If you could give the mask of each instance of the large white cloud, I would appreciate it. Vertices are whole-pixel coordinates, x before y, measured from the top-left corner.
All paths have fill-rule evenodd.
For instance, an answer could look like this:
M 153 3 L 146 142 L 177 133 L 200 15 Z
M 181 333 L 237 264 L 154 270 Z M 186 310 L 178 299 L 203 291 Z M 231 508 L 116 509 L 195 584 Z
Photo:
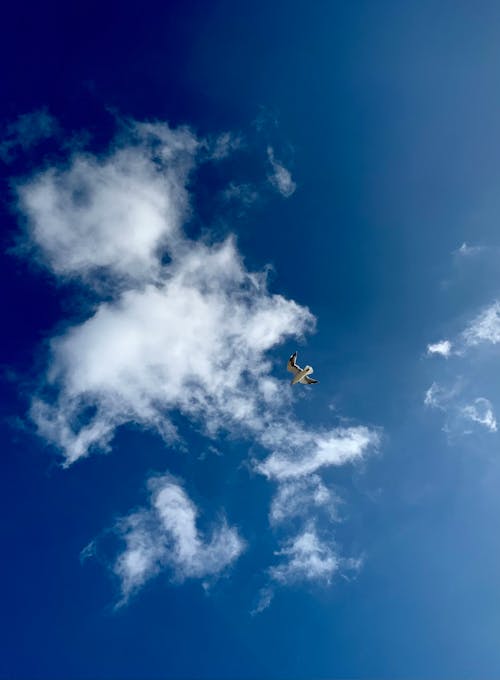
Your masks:
M 315 318 L 307 308 L 268 290 L 265 272 L 248 272 L 232 236 L 219 243 L 189 240 L 181 227 L 189 211 L 188 177 L 196 161 L 213 162 L 223 153 L 198 154 L 199 149 L 212 148 L 185 129 L 172 130 L 164 124 L 130 123 L 108 152 L 98 157 L 77 152 L 65 167 L 49 168 L 17 185 L 19 209 L 25 218 L 26 234 L 46 265 L 60 278 L 75 277 L 105 293 L 87 319 L 60 332 L 50 343 L 47 372 L 29 410 L 39 434 L 60 451 L 67 466 L 95 451 L 109 449 L 117 428 L 128 422 L 150 429 L 172 442 L 178 436 L 173 423 L 179 412 L 212 439 L 223 429 L 265 449 L 262 458 L 253 461 L 253 469 L 278 484 L 269 519 L 275 525 L 291 517 L 308 523 L 301 537 L 286 545 L 271 577 L 274 584 L 291 580 L 300 572 L 311 581 L 336 571 L 337 558 L 311 531 L 311 511 L 321 508 L 333 517 L 337 501 L 318 476 L 324 468 L 359 461 L 379 443 L 379 432 L 366 426 L 336 427 L 308 426 L 291 418 L 292 391 L 287 380 L 274 378 L 268 352 L 288 338 L 300 338 L 315 328 Z M 196 532 L 196 509 L 178 483 L 165 476 L 151 482 L 151 505 L 129 514 L 119 525 L 126 547 L 114 563 L 125 599 L 154 574 L 167 567 L 179 579 L 217 573 L 241 552 L 243 542 L 224 523 L 206 540 Z M 288 196 L 296 185 L 270 153 L 277 188 Z
M 105 269 L 106 273 L 126 279 L 153 280 L 159 273 L 159 249 L 174 247 L 188 204 L 188 196 L 185 186 L 198 145 L 194 136 L 186 129 L 172 130 L 163 124 L 133 124 L 119 146 L 115 145 L 110 152 L 99 157 L 79 152 L 74 155 L 67 166 L 62 168 L 51 167 L 18 185 L 19 208 L 25 217 L 29 238 L 39 249 L 51 269 L 58 275 L 86 277 Z
M 268 294 L 264 277 L 247 273 L 231 239 L 212 248 L 200 244 L 193 245 L 176 261 L 164 269 L 162 283 L 122 292 L 116 300 L 100 304 L 92 317 L 53 340 L 48 381 L 60 394 L 55 402 L 36 399 L 31 413 L 41 433 L 62 449 L 68 463 L 87 454 L 91 445 L 103 447 L 108 443 L 112 430 L 123 422 L 130 421 L 154 428 L 169 437 L 173 432 L 168 413 L 175 409 L 203 423 L 206 430 L 214 435 L 220 427 L 242 426 L 252 432 L 261 430 L 263 405 L 277 402 L 280 393 L 276 382 L 269 374 L 270 364 L 264 360 L 264 353 L 289 335 L 302 333 L 315 322 L 308 310 L 280 296 Z M 97 409 L 90 421 L 83 422 L 79 416 L 89 407 Z

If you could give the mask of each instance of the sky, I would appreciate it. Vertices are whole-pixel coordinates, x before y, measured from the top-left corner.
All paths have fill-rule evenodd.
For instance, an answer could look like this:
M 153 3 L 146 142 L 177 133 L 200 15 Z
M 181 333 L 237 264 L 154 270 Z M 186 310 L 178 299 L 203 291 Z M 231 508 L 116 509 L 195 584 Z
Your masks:
M 1 564 L 0 678 L 345 679 L 494 679 L 500 675 L 500 433 L 500 234 L 500 9 L 497 3 L 441 2 L 204 2 L 11 3 L 4 12 L 0 39 L 1 303 L 2 324 L 0 526 Z M 311 364 L 319 384 L 291 386 L 285 363 L 295 350 L 299 365 Z

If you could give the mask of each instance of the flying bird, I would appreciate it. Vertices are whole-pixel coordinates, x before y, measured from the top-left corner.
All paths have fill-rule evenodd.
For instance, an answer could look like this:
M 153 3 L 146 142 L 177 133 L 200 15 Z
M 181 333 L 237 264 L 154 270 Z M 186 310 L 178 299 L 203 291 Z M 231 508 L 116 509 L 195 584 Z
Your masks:
M 295 374 L 291 382 L 292 386 L 297 383 L 308 384 L 314 384 L 318 383 L 318 380 L 313 379 L 308 376 L 313 373 L 313 368 L 307 364 L 304 369 L 303 369 L 298 366 L 296 362 L 297 352 L 294 352 L 288 361 L 287 366 L 287 370 Z

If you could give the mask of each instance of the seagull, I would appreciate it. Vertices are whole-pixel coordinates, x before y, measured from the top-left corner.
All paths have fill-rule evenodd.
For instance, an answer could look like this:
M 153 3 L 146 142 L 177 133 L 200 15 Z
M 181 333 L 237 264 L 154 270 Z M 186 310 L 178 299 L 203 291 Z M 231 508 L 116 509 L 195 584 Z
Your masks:
M 313 368 L 308 365 L 303 369 L 298 366 L 296 362 L 297 352 L 294 352 L 288 361 L 287 366 L 287 370 L 295 374 L 294 378 L 292 379 L 291 384 L 293 385 L 297 383 L 308 384 L 315 384 L 319 381 L 308 377 L 313 372 Z

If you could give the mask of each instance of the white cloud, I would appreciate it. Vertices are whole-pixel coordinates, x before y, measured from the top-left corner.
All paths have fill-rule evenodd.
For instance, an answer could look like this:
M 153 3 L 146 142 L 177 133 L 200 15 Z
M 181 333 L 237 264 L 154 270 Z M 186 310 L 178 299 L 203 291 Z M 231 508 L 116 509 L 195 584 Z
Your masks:
M 447 404 L 458 394 L 459 390 L 457 384 L 450 388 L 446 388 L 433 381 L 431 386 L 426 391 L 424 399 L 424 404 L 429 407 L 438 408 L 445 411 Z
M 265 274 L 247 272 L 231 238 L 213 247 L 184 238 L 179 223 L 187 197 L 183 185 L 197 142 L 184 130 L 176 132 L 157 123 L 133 126 L 135 136 L 102 160 L 78 156 L 65 170 L 48 170 L 18 189 L 32 226 L 32 235 L 44 249 L 55 272 L 87 276 L 98 265 L 117 278 L 115 297 L 97 305 L 94 315 L 52 340 L 47 380 L 51 395 L 34 398 L 30 413 L 41 435 L 63 451 L 67 465 L 88 454 L 91 449 L 107 449 L 117 427 L 129 421 L 155 430 L 167 439 L 176 438 L 169 414 L 177 410 L 200 424 L 213 437 L 220 428 L 241 428 L 274 453 L 257 468 L 266 476 L 282 479 L 307 475 L 326 465 L 340 465 L 360 458 L 370 445 L 377 444 L 377 434 L 364 427 L 318 431 L 289 422 L 281 407 L 289 402 L 289 389 L 272 377 L 264 353 L 290 336 L 299 337 L 314 328 L 315 319 L 307 308 L 267 291 Z M 122 227 L 133 214 L 135 225 L 145 225 L 145 231 L 138 230 L 141 249 Z M 161 240 L 171 241 L 171 262 L 162 265 L 158 248 Z M 81 206 L 74 195 L 78 177 L 90 187 Z M 124 291 L 121 276 L 134 276 Z M 252 357 L 252 371 L 248 371 L 248 356 Z M 130 190 L 120 189 L 125 178 Z M 152 157 L 163 159 L 156 165 Z
M 277 189 L 277 191 L 287 198 L 291 196 L 296 191 L 296 185 L 292 178 L 290 171 L 285 168 L 283 164 L 276 160 L 273 148 L 268 146 L 267 151 L 268 158 L 272 168 L 272 174 L 269 175 L 269 180 L 273 186 Z
M 198 460 L 205 460 L 210 457 L 216 456 L 220 458 L 223 454 L 218 448 L 212 445 L 208 445 L 206 449 L 200 453 L 197 457 Z
M 451 388 L 445 387 L 434 382 L 425 393 L 424 404 L 429 407 L 438 409 L 445 414 L 445 424 L 443 429 L 449 436 L 471 434 L 470 422 L 481 425 L 491 432 L 497 432 L 497 424 L 492 405 L 490 401 L 483 397 L 476 398 L 471 404 L 466 401 L 464 385 L 461 381 L 457 381 Z
M 481 398 L 476 398 L 472 404 L 467 404 L 462 410 L 464 417 L 485 427 L 489 432 L 497 432 L 497 423 L 491 403 L 488 399 L 480 397 Z
M 297 425 L 284 423 L 283 425 L 278 424 L 263 434 L 261 441 L 269 448 L 276 448 L 266 460 L 256 465 L 258 471 L 267 477 L 281 481 L 288 479 L 303 477 L 316 472 L 325 466 L 338 466 L 361 460 L 365 456 L 369 449 L 377 446 L 380 440 L 379 435 L 375 430 L 362 426 L 344 428 L 338 427 L 325 432 L 303 429 Z
M 339 568 L 339 561 L 335 551 L 328 545 L 320 541 L 314 529 L 310 527 L 302 533 L 290 540 L 284 548 L 275 554 L 285 558 L 281 564 L 269 568 L 271 578 L 281 584 L 299 581 L 313 581 L 322 580 L 329 582 L 331 578 Z
M 254 608 L 250 611 L 250 615 L 254 616 L 261 613 L 269 607 L 274 597 L 274 589 L 270 586 L 265 586 L 258 592 L 257 602 Z
M 467 346 L 471 347 L 486 342 L 496 344 L 500 342 L 500 302 L 496 301 L 481 312 L 469 325 L 463 333 L 463 338 Z
M 464 242 L 461 245 L 454 253 L 462 257 L 470 257 L 478 254 L 484 250 L 484 247 L 480 246 L 471 246 Z
M 292 392 L 287 380 L 274 378 L 267 352 L 291 337 L 298 338 L 314 330 L 315 318 L 307 308 L 268 290 L 265 272 L 248 272 L 232 238 L 211 246 L 207 240 L 191 241 L 183 234 L 182 223 L 189 213 L 188 177 L 203 144 L 186 129 L 172 130 L 162 123 L 130 123 L 107 154 L 97 157 L 77 152 L 66 167 L 50 168 L 18 184 L 19 208 L 26 220 L 27 237 L 39 250 L 47 266 L 60 278 L 75 277 L 99 290 L 101 281 L 106 283 L 106 299 L 96 303 L 87 319 L 62 331 L 50 342 L 47 373 L 29 411 L 40 435 L 60 450 L 67 466 L 97 450 L 109 450 L 116 429 L 127 422 L 148 428 L 170 442 L 178 437 L 173 423 L 181 413 L 212 439 L 222 430 L 251 440 L 265 449 L 267 458 L 254 462 L 254 470 L 279 483 L 271 510 L 270 521 L 276 525 L 288 516 L 309 518 L 315 509 L 329 509 L 332 519 L 337 501 L 317 474 L 324 468 L 358 461 L 379 444 L 379 432 L 365 426 L 322 428 L 291 420 Z M 217 573 L 241 552 L 241 539 L 222 522 L 209 539 L 200 537 L 196 527 L 196 508 L 176 481 L 167 476 L 151 481 L 151 505 L 129 514 L 118 526 L 126 546 L 114 564 L 125 598 L 158 572 L 168 567 L 178 580 Z M 280 555 L 287 558 L 272 570 L 274 582 L 292 580 L 302 571 L 325 575 L 338 569 L 338 556 L 320 541 L 312 526 L 285 546 Z M 289 175 L 269 151 L 277 188 L 288 196 L 296 188 Z
M 294 479 L 286 481 L 280 484 L 272 502 L 269 515 L 270 523 L 276 525 L 290 518 L 295 517 L 307 516 L 312 511 L 322 508 L 328 513 L 331 519 L 338 519 L 337 509 L 340 502 L 338 498 L 331 490 L 326 487 L 319 476 L 314 474 L 305 478 Z
M 58 275 L 88 277 L 104 270 L 106 274 L 127 280 L 153 280 L 159 275 L 160 249 L 174 249 L 188 206 L 188 197 L 185 186 L 189 172 L 193 165 L 198 142 L 187 129 L 171 130 L 166 125 L 149 123 L 130 126 L 126 143 L 122 140 L 110 153 L 99 158 L 85 153 L 76 153 L 67 167 L 46 169 L 27 182 L 18 183 L 19 210 L 25 215 L 29 240 L 38 247 L 49 267 Z
M 165 267 L 163 284 L 123 292 L 116 301 L 101 303 L 92 317 L 53 340 L 48 381 L 59 392 L 58 400 L 34 400 L 31 414 L 42 435 L 62 449 L 69 463 L 86 454 L 91 446 L 106 447 L 114 429 L 124 422 L 133 422 L 155 429 L 167 438 L 174 436 L 168 413 L 175 409 L 202 423 L 212 436 L 221 428 L 239 425 L 253 432 L 266 427 L 261 408 L 280 398 L 280 392 L 269 372 L 270 367 L 262 354 L 291 334 L 300 334 L 313 325 L 314 319 L 306 308 L 267 292 L 265 278 L 245 271 L 231 239 L 215 248 L 193 244 L 180 261 Z M 91 407 L 96 411 L 85 422 L 80 416 Z M 248 372 L 248 356 L 252 358 L 252 371 Z
M 353 568 L 360 566 L 360 561 L 350 559 L 346 560 L 339 555 L 334 542 L 327 542 L 321 539 L 314 524 L 310 523 L 303 531 L 288 541 L 285 546 L 275 555 L 285 558 L 278 564 L 269 568 L 269 573 L 272 580 L 282 585 L 305 581 L 330 583 L 332 577 L 344 567 Z
M 36 145 L 40 142 L 53 136 L 58 133 L 59 127 L 56 121 L 45 108 L 44 108 L 25 114 L 21 115 L 7 126 L 0 147 L 0 159 L 7 163 L 13 160 L 19 150 L 24 151 Z
M 432 344 L 428 344 L 427 349 L 427 353 L 431 355 L 435 355 L 435 354 L 443 356 L 447 358 L 450 356 L 452 345 L 449 340 L 445 340 Z
M 236 135 L 230 132 L 225 132 L 212 139 L 207 140 L 204 145 L 207 148 L 209 157 L 215 160 L 221 160 L 229 156 L 243 146 L 243 141 L 240 135 Z
M 281 558 L 278 563 L 268 568 L 269 582 L 260 590 L 255 607 L 249 612 L 252 616 L 261 613 L 271 605 L 277 587 L 296 585 L 305 583 L 329 586 L 333 578 L 338 575 L 348 578 L 348 574 L 355 575 L 360 571 L 363 562 L 362 558 L 345 558 L 339 554 L 336 544 L 332 539 L 326 540 L 320 537 L 314 521 L 309 521 L 301 531 L 285 542 L 281 550 L 275 552 L 276 557 Z
M 481 310 L 467 325 L 453 342 L 447 339 L 431 344 L 427 344 L 427 354 L 438 354 L 448 358 L 453 354 L 462 358 L 471 350 L 483 344 L 498 344 L 500 341 L 500 301 L 495 301 Z
M 436 394 L 437 388 L 436 383 L 433 383 L 427 390 L 425 394 L 424 401 L 425 406 L 433 406 L 437 407 L 440 401 L 436 398 Z
M 240 556 L 245 546 L 236 529 L 227 525 L 226 520 L 220 520 L 213 528 L 209 537 L 203 538 L 196 526 L 198 510 L 181 485 L 175 478 L 169 474 L 149 479 L 150 501 L 149 506 L 140 509 L 121 519 L 114 528 L 125 545 L 114 561 L 113 570 L 120 580 L 122 597 L 121 605 L 148 580 L 167 568 L 175 580 L 180 581 L 190 578 L 198 579 L 218 575 Z
M 223 192 L 223 198 L 228 202 L 238 202 L 243 208 L 247 208 L 255 203 L 259 198 L 259 194 L 253 185 L 246 183 L 238 184 L 231 182 Z
M 450 361 L 448 368 L 454 368 L 460 362 L 460 375 L 456 375 L 450 383 L 449 373 L 438 382 L 434 381 L 425 394 L 424 405 L 439 409 L 446 415 L 443 429 L 449 436 L 457 435 L 472 434 L 471 423 L 485 427 L 491 433 L 497 432 L 497 423 L 490 401 L 484 397 L 475 398 L 475 394 L 482 392 L 485 386 L 476 384 L 478 361 L 471 361 L 471 355 L 483 354 L 484 359 L 489 357 L 483 353 L 485 346 L 500 344 L 500 301 L 495 301 L 481 310 L 467 325 L 454 341 L 445 340 L 428 346 L 428 354 L 440 354 L 446 358 L 453 357 L 454 361 Z

